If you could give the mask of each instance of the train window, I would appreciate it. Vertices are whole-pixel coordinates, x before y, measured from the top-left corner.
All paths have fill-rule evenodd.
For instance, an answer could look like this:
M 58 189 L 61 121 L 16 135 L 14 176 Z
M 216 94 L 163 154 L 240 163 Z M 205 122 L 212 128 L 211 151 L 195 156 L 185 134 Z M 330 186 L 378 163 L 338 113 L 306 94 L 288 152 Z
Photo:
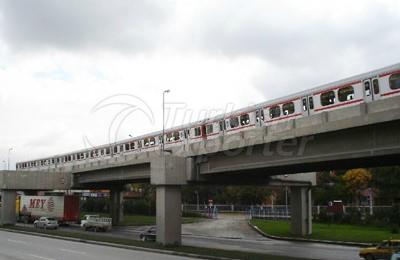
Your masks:
M 364 84 L 365 94 L 366 96 L 370 96 L 371 94 L 370 82 L 369 81 L 365 81 Z
M 225 130 L 225 126 L 224 121 L 220 121 L 219 123 L 219 127 L 221 132 Z
M 302 100 L 303 111 L 307 111 L 308 110 L 307 105 L 307 100 L 308 99 L 304 98 Z
M 390 76 L 389 80 L 390 88 L 393 89 L 400 89 L 400 73 L 396 73 L 398 74 L 394 74 Z
M 51 164 L 54 164 L 55 161 L 53 157 L 51 160 Z
M 320 98 L 321 102 L 321 105 L 324 106 L 330 105 L 335 103 L 336 96 L 335 98 L 335 93 L 334 91 L 330 91 L 328 92 L 322 93 Z
M 273 106 L 275 107 L 271 107 L 269 110 L 270 118 L 274 118 L 279 117 L 281 113 L 280 110 L 280 106 Z
M 130 150 L 130 143 L 126 143 L 125 146 L 125 150 L 128 151 Z
M 250 123 L 250 119 L 249 114 L 244 114 L 240 116 L 240 123 L 242 126 L 247 125 Z
M 172 133 L 168 133 L 167 135 L 166 133 L 166 141 L 169 142 L 173 141 L 173 137 Z
M 110 155 L 110 148 L 109 147 L 105 149 L 105 153 L 106 155 Z
M 286 115 L 293 114 L 295 111 L 295 107 L 293 102 L 288 102 L 290 103 L 286 103 L 282 105 L 282 110 L 284 115 Z
M 118 151 L 123 152 L 124 150 L 124 146 L 122 145 L 120 145 L 120 150 Z
M 353 86 L 348 86 L 346 87 L 340 88 L 338 91 L 338 98 L 340 102 L 348 101 L 354 99 L 354 90 Z
M 206 128 L 206 133 L 207 135 L 213 133 L 213 124 L 209 124 L 211 125 L 207 125 Z
M 118 153 L 118 149 L 117 146 L 114 146 L 113 151 L 114 154 Z
M 195 135 L 196 137 L 201 135 L 201 128 L 199 127 L 195 127 L 197 128 L 194 128 Z
M 174 141 L 180 140 L 180 135 L 179 131 L 177 131 L 173 133 Z
M 313 97 L 311 97 L 313 96 L 309 97 L 309 107 L 311 110 L 315 108 L 314 107 Z
M 233 117 L 231 118 L 230 119 L 230 128 L 234 128 L 239 126 L 239 122 L 238 117 Z
M 150 144 L 150 139 L 149 138 L 145 138 L 144 141 L 144 146 L 149 146 Z
M 378 95 L 380 91 L 379 86 L 379 81 L 378 79 L 374 79 L 372 82 L 373 86 L 373 89 L 375 96 L 377 93 Z
M 154 145 L 155 143 L 155 139 L 156 138 L 152 137 L 150 139 L 150 145 Z
M 130 145 L 130 150 L 134 150 L 135 148 L 135 144 L 136 143 L 132 142 L 128 145 Z

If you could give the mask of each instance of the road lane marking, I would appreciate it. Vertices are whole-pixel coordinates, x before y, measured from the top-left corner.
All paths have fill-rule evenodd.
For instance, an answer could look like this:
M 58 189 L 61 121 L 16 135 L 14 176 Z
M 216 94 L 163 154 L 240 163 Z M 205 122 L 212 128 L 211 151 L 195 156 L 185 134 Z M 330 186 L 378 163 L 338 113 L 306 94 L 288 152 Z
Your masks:
M 36 258 L 46 260 L 57 260 L 53 258 L 49 258 L 45 257 L 32 254 L 26 254 L 26 255 Z
M 60 250 L 65 252 L 78 254 L 85 255 L 86 255 L 86 252 L 81 251 L 77 251 L 68 249 L 60 248 Z
M 8 239 L 9 243 L 10 242 L 21 244 L 29 244 L 29 243 L 24 241 L 18 240 Z

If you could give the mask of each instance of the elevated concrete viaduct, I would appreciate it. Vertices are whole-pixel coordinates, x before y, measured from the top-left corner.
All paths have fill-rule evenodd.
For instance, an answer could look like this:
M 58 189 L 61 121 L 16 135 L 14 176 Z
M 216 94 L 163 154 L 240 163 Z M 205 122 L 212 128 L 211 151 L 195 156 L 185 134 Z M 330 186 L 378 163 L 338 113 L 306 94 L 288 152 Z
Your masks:
M 24 172 L 4 171 L 0 171 L 0 188 L 2 195 L 2 206 L 0 209 L 0 225 L 11 224 L 15 224 L 16 220 L 16 191 L 25 191 L 48 190 L 66 190 L 72 188 L 72 175 L 68 172 Z
M 270 184 L 276 175 L 310 171 L 398 164 L 400 157 L 400 96 L 326 112 L 233 134 L 171 148 L 171 154 L 163 155 L 158 151 L 127 154 L 121 156 L 76 164 L 68 166 L 58 166 L 45 171 L 49 174 L 66 173 L 71 175 L 71 187 L 111 187 L 114 201 L 117 206 L 122 203 L 117 191 L 124 183 L 149 181 L 157 187 L 157 215 L 158 241 L 164 244 L 180 243 L 180 219 L 177 214 L 180 202 L 180 186 L 190 183 L 247 184 Z M 310 197 L 309 187 L 292 187 L 292 231 L 297 234 L 306 234 L 311 232 Z M 3 192 L 10 189 L 9 180 L 0 178 L 0 186 Z M 5 198 L 8 204 L 12 199 Z M 120 212 L 117 208 L 113 212 Z

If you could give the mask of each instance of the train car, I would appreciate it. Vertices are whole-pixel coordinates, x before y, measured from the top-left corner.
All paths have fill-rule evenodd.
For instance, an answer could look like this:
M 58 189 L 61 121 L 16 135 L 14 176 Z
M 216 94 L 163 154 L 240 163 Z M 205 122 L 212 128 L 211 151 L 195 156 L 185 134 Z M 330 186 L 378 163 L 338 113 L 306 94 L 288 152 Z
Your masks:
M 47 158 L 17 163 L 15 167 L 19 170 L 39 170 L 55 168 L 59 166 L 74 165 L 87 162 L 100 160 L 126 154 L 158 150 L 165 139 L 165 148 L 181 146 L 239 132 L 280 123 L 298 118 L 310 116 L 314 114 L 330 111 L 363 103 L 367 103 L 400 95 L 400 63 L 394 65 L 351 77 L 287 96 L 210 118 L 165 130 L 164 137 L 161 131 L 155 132 L 110 144 L 83 150 L 68 154 L 58 155 Z

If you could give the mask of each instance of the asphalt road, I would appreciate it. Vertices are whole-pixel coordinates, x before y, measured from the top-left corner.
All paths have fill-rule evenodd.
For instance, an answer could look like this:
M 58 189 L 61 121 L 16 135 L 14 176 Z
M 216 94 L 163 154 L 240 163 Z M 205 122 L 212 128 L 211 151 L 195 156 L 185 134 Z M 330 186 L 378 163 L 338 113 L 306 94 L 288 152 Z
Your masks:
M 218 219 L 210 219 L 197 223 L 186 224 L 182 225 L 182 244 L 190 246 L 205 247 L 232 250 L 244 251 L 286 256 L 314 259 L 339 260 L 359 260 L 358 254 L 359 248 L 354 247 L 315 243 L 285 241 L 269 239 L 262 236 L 249 227 L 246 219 L 244 215 L 224 215 L 220 214 Z M 134 239 L 139 239 L 139 234 L 149 227 L 142 226 L 140 227 L 113 227 L 112 231 L 107 233 L 99 232 L 90 232 L 91 235 L 119 237 Z M 80 232 L 86 233 L 89 231 L 83 231 L 76 227 L 70 227 L 66 228 L 62 227 L 61 230 Z
M 358 251 L 359 247 L 352 247 L 317 243 L 295 242 L 269 239 L 262 236 L 256 232 L 247 224 L 247 218 L 243 215 L 226 215 L 220 214 L 217 220 L 210 220 L 200 223 L 187 224 L 183 225 L 183 244 L 187 245 L 196 246 L 235 250 L 240 250 L 277 255 L 316 259 L 339 260 L 359 260 Z
M 139 251 L 116 248 L 112 247 L 88 244 L 41 237 L 1 231 L 0 232 L 0 260 L 25 260 L 27 259 L 36 260 L 105 260 L 115 259 L 122 260 L 136 260 L 151 260 L 158 259 L 163 260 L 186 259 L 191 259 L 193 258 L 182 257 Z

